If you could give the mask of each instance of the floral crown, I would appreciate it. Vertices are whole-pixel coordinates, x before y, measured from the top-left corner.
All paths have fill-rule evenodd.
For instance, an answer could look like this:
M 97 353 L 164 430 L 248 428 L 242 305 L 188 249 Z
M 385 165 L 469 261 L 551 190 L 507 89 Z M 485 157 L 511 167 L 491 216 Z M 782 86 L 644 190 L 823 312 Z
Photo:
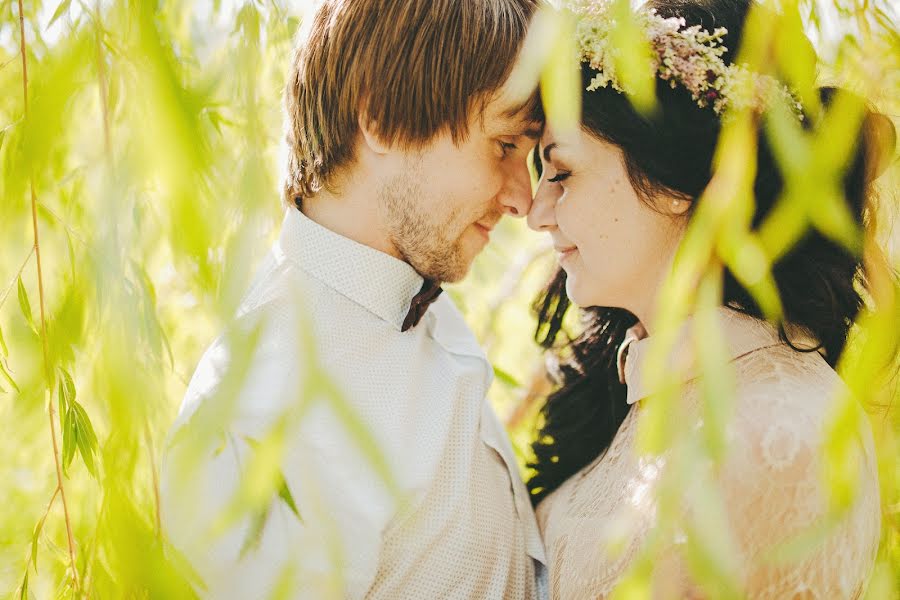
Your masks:
M 728 49 L 721 43 L 727 28 L 716 28 L 710 33 L 698 25 L 687 27 L 684 19 L 679 17 L 663 18 L 654 9 L 638 11 L 635 15 L 636 23 L 642 30 L 652 49 L 651 60 L 656 76 L 669 83 L 673 89 L 679 84 L 689 91 L 694 101 L 701 107 L 711 107 L 718 114 L 748 109 L 762 113 L 776 98 L 785 103 L 799 119 L 803 119 L 802 107 L 796 95 L 773 77 L 752 72 L 743 65 L 728 64 L 721 57 Z M 610 39 L 610 33 L 617 23 L 611 13 L 609 0 L 571 0 L 563 5 L 576 16 L 576 39 L 581 62 L 587 63 L 598 72 L 592 79 L 586 89 L 590 91 L 609 86 L 619 92 L 627 92 L 615 71 L 617 49 Z

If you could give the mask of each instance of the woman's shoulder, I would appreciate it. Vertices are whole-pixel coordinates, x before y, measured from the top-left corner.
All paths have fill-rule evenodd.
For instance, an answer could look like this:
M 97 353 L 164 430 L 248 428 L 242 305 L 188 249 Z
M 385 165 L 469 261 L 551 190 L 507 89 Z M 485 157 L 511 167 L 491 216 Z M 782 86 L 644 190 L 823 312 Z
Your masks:
M 820 425 L 824 424 L 836 402 L 843 401 L 853 401 L 850 390 L 835 370 L 829 365 L 818 351 L 794 348 L 783 341 L 756 349 L 737 358 L 733 361 L 737 417 L 761 413 L 773 420 L 790 421 L 799 425 L 807 421 Z
M 854 432 L 852 443 L 863 456 L 863 463 L 874 465 L 874 441 L 865 411 L 843 380 L 817 351 L 799 351 L 785 343 L 777 343 L 748 353 L 733 361 L 735 389 L 730 435 L 760 460 L 759 467 L 767 469 L 783 467 L 802 455 L 819 462 L 832 431 Z M 837 419 L 845 419 L 843 425 L 838 427 Z
M 799 581 L 827 597 L 848 597 L 863 584 L 872 565 L 880 531 L 878 475 L 871 429 L 865 411 L 835 371 L 817 352 L 801 352 L 784 343 L 758 349 L 735 360 L 736 392 L 728 434 L 728 455 L 720 475 L 726 502 L 742 525 L 738 528 L 741 544 L 750 556 L 762 555 L 828 522 L 827 536 L 811 547 L 804 560 L 784 567 L 791 577 L 782 577 L 779 570 L 761 567 L 748 574 L 748 586 L 764 597 L 779 597 Z M 840 515 L 834 512 L 836 498 L 832 483 L 847 477 L 845 465 L 851 465 L 853 491 Z M 828 459 L 830 447 L 843 449 L 843 467 Z

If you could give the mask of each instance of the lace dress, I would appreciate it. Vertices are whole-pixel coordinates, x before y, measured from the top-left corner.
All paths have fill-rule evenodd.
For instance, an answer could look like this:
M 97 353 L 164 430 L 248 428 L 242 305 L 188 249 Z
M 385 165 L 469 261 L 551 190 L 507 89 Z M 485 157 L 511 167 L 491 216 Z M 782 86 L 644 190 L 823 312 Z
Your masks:
M 726 449 L 722 464 L 710 479 L 723 499 L 724 519 L 736 556 L 734 575 L 742 595 L 751 598 L 837 599 L 862 597 L 873 566 L 880 535 L 879 489 L 872 433 L 863 414 L 850 451 L 859 469 L 852 506 L 832 529 L 806 547 L 807 551 L 788 560 L 773 560 L 772 547 L 824 522 L 829 509 L 829 489 L 823 474 L 822 445 L 833 399 L 844 383 L 817 352 L 801 353 L 781 342 L 775 329 L 762 321 L 722 308 L 717 313 L 727 345 L 736 385 L 732 416 L 726 429 Z M 636 447 L 637 426 L 645 410 L 643 399 L 652 402 L 641 375 L 648 339 L 632 342 L 622 368 L 632 407 L 607 452 L 582 469 L 540 503 L 536 512 L 548 555 L 550 598 L 568 600 L 605 598 L 625 574 L 658 522 L 658 506 L 655 495 L 670 465 L 667 453 L 655 458 L 639 456 Z M 652 566 L 653 597 L 705 597 L 718 595 L 691 582 L 684 550 L 684 534 L 677 532 L 664 539 L 664 550 Z M 681 404 L 693 418 L 678 422 L 694 429 L 701 424 L 702 399 L 697 379 L 686 372 Z M 692 501 L 690 491 L 682 489 L 685 519 L 704 510 Z M 682 332 L 680 356 L 687 355 L 690 322 Z M 704 514 L 696 523 L 716 522 Z

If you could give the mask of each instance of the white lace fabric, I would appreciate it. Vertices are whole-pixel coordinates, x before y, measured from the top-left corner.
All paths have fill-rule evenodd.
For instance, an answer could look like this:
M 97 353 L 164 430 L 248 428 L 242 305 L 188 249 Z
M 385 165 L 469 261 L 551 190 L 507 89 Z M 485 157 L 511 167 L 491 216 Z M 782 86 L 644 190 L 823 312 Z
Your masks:
M 683 480 L 684 516 L 704 528 L 716 523 L 692 495 L 691 482 L 708 476 L 723 499 L 724 519 L 735 547 L 735 579 L 744 597 L 765 599 L 862 598 L 874 562 L 880 535 L 880 501 L 875 450 L 867 419 L 862 415 L 853 447 L 849 449 L 858 466 L 858 480 L 851 508 L 801 555 L 775 561 L 773 548 L 825 523 L 829 513 L 829 492 L 823 454 L 826 427 L 836 394 L 845 384 L 817 352 L 801 353 L 781 342 L 774 327 L 724 308 L 718 314 L 728 344 L 736 385 L 732 416 L 725 430 L 727 449 L 721 465 L 713 472 L 701 468 Z M 632 407 L 607 451 L 559 487 L 538 506 L 537 514 L 547 553 L 551 598 L 570 600 L 606 598 L 625 575 L 659 521 L 657 491 L 672 466 L 669 453 L 658 457 L 639 456 L 636 445 L 638 424 L 651 397 L 641 382 L 647 339 L 632 343 L 624 370 Z M 676 533 L 666 539 L 666 549 L 654 564 L 652 581 L 655 598 L 707 597 L 716 595 L 695 585 L 687 569 L 683 535 Z M 696 429 L 702 422 L 701 394 L 697 378 L 685 383 L 680 404 L 689 416 L 682 426 Z

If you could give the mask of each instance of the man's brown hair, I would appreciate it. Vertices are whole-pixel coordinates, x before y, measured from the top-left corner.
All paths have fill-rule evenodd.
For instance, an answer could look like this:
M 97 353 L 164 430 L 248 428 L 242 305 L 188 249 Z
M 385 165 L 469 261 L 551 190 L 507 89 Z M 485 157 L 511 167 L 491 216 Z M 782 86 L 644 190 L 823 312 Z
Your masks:
M 467 131 L 470 112 L 506 81 L 539 0 L 324 0 L 310 19 L 305 35 L 295 50 L 286 92 L 288 163 L 282 199 L 288 204 L 296 197 L 309 197 L 328 184 L 336 171 L 352 161 L 360 113 L 365 114 L 374 134 L 385 141 L 412 146 L 426 142 L 446 128 L 457 142 Z

